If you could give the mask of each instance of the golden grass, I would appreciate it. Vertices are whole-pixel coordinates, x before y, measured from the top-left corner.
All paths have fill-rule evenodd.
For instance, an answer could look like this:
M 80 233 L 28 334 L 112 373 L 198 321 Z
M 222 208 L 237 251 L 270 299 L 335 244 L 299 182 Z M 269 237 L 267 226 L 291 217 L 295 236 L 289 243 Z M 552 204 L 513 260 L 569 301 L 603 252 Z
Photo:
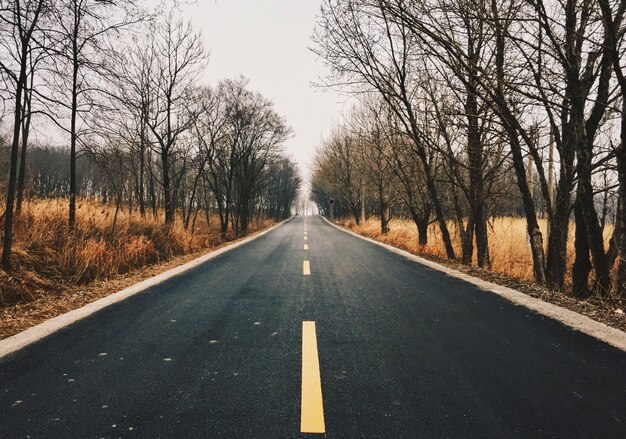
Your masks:
M 493 220 L 489 225 L 489 243 L 491 262 L 491 271 L 524 280 L 533 280 L 533 273 L 532 258 L 526 232 L 526 222 L 524 218 L 501 217 Z M 415 226 L 410 220 L 395 219 L 390 222 L 390 232 L 383 236 L 380 231 L 380 220 L 371 217 L 366 223 L 357 226 L 353 219 L 340 221 L 339 224 L 355 232 L 416 254 L 446 258 L 446 253 L 438 226 L 435 222 L 429 226 L 428 246 L 420 247 L 418 243 L 418 235 Z M 570 271 L 574 258 L 574 226 L 572 223 L 569 230 L 568 265 Z M 449 226 L 452 236 L 456 254 L 460 256 L 461 252 L 459 235 L 455 225 L 450 222 Z M 605 242 L 607 246 L 612 232 L 612 226 L 608 225 L 605 230 Z M 546 220 L 540 220 L 540 225 L 545 241 L 547 225 Z M 566 277 L 570 283 L 570 272 Z M 476 257 L 474 253 L 474 265 Z
M 143 219 L 136 210 L 130 215 L 126 207 L 118 213 L 115 231 L 112 227 L 115 207 L 90 200 L 82 199 L 77 202 L 77 227 L 71 234 L 67 226 L 68 201 L 64 199 L 34 200 L 24 205 L 22 214 L 15 221 L 12 264 L 14 269 L 8 274 L 0 270 L 0 305 L 32 299 L 43 294 L 63 291 L 66 285 L 80 285 L 121 275 L 155 263 L 165 261 L 179 255 L 197 252 L 223 244 L 219 232 L 219 221 L 217 217 L 209 218 L 209 225 L 202 213 L 198 215 L 194 233 L 184 229 L 179 217 L 172 226 L 164 226 L 162 216 L 155 219 L 149 214 Z M 265 228 L 272 224 L 272 220 L 262 220 L 258 228 Z M 252 222 L 250 232 L 257 231 L 256 223 Z

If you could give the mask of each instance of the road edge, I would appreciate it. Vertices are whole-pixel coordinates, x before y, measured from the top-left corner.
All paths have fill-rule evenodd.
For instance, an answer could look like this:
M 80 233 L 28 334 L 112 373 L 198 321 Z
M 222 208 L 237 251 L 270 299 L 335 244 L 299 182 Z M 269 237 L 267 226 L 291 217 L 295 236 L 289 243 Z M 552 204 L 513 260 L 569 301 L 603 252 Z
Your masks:
M 459 271 L 421 257 L 409 252 L 348 230 L 337 225 L 320 215 L 328 224 L 344 232 L 384 248 L 403 257 L 474 285 L 487 292 L 494 293 L 516 305 L 523 306 L 537 313 L 562 323 L 570 328 L 593 337 L 621 350 L 626 352 L 626 332 L 617 329 L 573 311 L 528 295 L 514 289 L 496 284 Z
M 89 303 L 81 307 L 52 318 L 0 341 L 0 359 L 5 357 L 54 333 L 107 307 L 124 300 L 185 272 L 240 246 L 244 245 L 276 229 L 294 218 L 293 216 L 267 229 L 208 253 L 181 265 L 149 278 L 102 298 Z

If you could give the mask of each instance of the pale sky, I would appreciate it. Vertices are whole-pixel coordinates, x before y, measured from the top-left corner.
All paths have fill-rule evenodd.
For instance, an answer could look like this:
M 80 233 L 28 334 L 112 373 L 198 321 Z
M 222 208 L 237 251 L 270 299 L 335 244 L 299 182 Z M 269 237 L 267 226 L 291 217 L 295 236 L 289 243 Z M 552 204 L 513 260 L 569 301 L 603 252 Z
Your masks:
M 198 4 L 186 6 L 183 10 L 183 15 L 190 19 L 196 29 L 201 31 L 210 57 L 204 80 L 213 86 L 219 79 L 244 75 L 250 80 L 249 88 L 262 94 L 274 102 L 276 111 L 285 117 L 295 136 L 286 143 L 287 153 L 298 161 L 306 178 L 315 148 L 341 118 L 341 111 L 346 105 L 347 97 L 330 90 L 321 90 L 310 85 L 325 74 L 323 64 L 308 48 L 312 45 L 311 36 L 314 30 L 315 18 L 321 1 L 313 0 L 198 0 Z

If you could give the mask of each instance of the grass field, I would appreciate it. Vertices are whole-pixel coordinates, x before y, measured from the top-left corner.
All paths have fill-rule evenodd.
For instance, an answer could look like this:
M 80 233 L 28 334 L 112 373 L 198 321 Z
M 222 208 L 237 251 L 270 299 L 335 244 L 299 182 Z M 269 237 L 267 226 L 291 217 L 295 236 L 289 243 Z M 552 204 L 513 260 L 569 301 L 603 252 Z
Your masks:
M 526 222 L 524 218 L 500 217 L 489 223 L 489 246 L 493 272 L 525 280 L 533 280 L 532 259 L 526 231 Z M 357 233 L 403 249 L 415 254 L 430 255 L 443 258 L 447 257 L 438 227 L 434 222 L 429 229 L 428 245 L 421 248 L 418 244 L 418 235 L 414 224 L 409 220 L 393 219 L 390 225 L 390 232 L 386 235 L 382 235 L 380 231 L 380 221 L 371 217 L 366 223 L 357 226 L 353 220 L 343 220 L 338 223 Z M 568 265 L 567 282 L 570 282 L 570 271 L 574 256 L 574 223 L 569 230 Z M 461 255 L 460 240 L 455 225 L 449 223 L 456 254 Z M 540 225 L 544 238 L 547 243 L 546 232 L 547 224 L 545 220 L 540 220 Z M 612 232 L 612 226 L 607 226 L 605 233 L 605 242 L 607 246 Z
M 8 273 L 0 270 L 0 305 L 32 300 L 43 294 L 62 292 L 67 285 L 80 285 L 121 275 L 155 263 L 169 260 L 176 256 L 196 252 L 223 244 L 219 234 L 219 221 L 217 217 L 209 217 L 209 223 L 201 212 L 197 217 L 194 233 L 183 228 L 180 218 L 171 226 L 165 226 L 161 217 L 155 219 L 149 214 L 143 219 L 136 210 L 130 215 L 127 209 L 119 212 L 115 228 L 113 229 L 114 206 L 89 200 L 78 200 L 77 205 L 77 228 L 70 234 L 67 225 L 68 200 L 63 199 L 33 201 L 25 204 L 22 213 L 15 223 L 12 265 L 14 269 Z M 269 220 L 263 220 L 257 228 L 265 228 L 273 223 Z M 255 232 L 258 224 L 252 223 L 250 232 Z

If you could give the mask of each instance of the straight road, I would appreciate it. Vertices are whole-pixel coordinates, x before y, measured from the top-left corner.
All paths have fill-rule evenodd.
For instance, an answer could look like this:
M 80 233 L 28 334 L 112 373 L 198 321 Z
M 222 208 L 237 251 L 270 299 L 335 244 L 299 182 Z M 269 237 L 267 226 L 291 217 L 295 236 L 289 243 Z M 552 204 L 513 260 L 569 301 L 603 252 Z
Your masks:
M 366 438 L 433 438 L 626 437 L 626 353 L 446 275 L 422 266 L 329 226 L 320 217 L 296 217 L 272 232 L 151 289 L 101 311 L 0 361 L 0 438 L 103 438 L 131 437 L 154 438 L 294 438 L 303 437 Z

